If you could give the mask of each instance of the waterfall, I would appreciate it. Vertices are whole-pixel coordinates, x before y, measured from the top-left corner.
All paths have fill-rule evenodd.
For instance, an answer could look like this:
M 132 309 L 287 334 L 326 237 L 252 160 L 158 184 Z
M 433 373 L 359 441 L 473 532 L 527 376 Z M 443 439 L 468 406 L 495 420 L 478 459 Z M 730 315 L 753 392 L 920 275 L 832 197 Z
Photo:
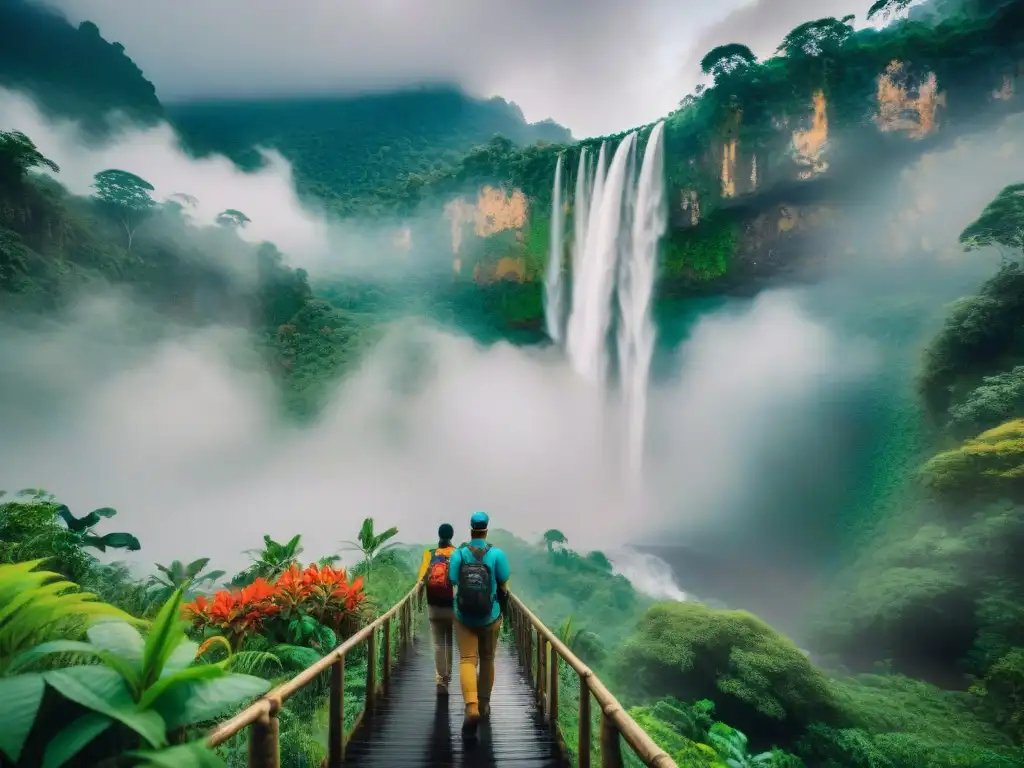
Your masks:
M 629 465 L 632 475 L 637 477 L 642 466 L 646 417 L 647 393 L 656 332 L 650 313 L 657 270 L 658 244 L 666 229 L 668 216 L 664 186 L 663 159 L 663 123 L 657 123 L 648 139 L 637 184 L 633 213 L 629 257 L 622 262 L 623 268 L 617 290 L 620 319 L 618 330 L 618 351 L 623 401 L 626 412 L 627 447 Z
M 577 372 L 597 386 L 602 386 L 606 381 L 608 370 L 607 340 L 612 318 L 612 297 L 619 257 L 620 223 L 622 219 L 624 193 L 626 189 L 628 161 L 636 136 L 635 132 L 625 137 L 617 148 L 605 179 L 601 179 L 601 152 L 590 207 L 584 254 L 581 263 L 580 273 L 574 277 L 573 296 L 573 310 L 570 316 L 567 337 L 569 358 Z
M 581 151 L 575 186 L 575 191 L 573 203 L 573 228 L 572 269 L 574 275 L 579 273 L 582 252 L 585 246 L 585 241 L 588 211 L 589 186 L 587 176 L 587 151 L 585 147 Z
M 628 464 L 632 477 L 639 477 L 643 456 L 648 383 L 656 333 L 650 314 L 656 275 L 658 245 L 667 225 L 664 176 L 664 123 L 659 123 L 651 130 L 637 174 L 637 131 L 622 138 L 605 173 L 607 143 L 601 145 L 592 179 L 588 174 L 586 150 L 581 150 L 573 200 L 571 311 L 564 336 L 567 356 L 576 372 L 599 388 L 605 388 L 611 377 L 609 336 L 614 324 L 616 330 L 618 371 L 626 422 Z M 563 295 L 561 271 L 555 274 L 549 262 L 547 295 Z M 555 173 L 556 200 L 560 200 L 562 165 L 560 157 Z M 552 214 L 552 223 L 559 222 L 559 248 L 561 244 L 563 222 L 560 211 Z M 548 319 L 550 334 L 552 315 L 549 308 Z M 552 250 L 556 240 L 552 233 Z
M 563 315 L 563 298 L 564 292 L 562 282 L 563 246 L 562 176 L 563 156 L 559 155 L 557 161 L 553 188 L 549 254 L 546 278 L 545 310 L 546 326 L 549 337 L 557 344 L 562 341 Z

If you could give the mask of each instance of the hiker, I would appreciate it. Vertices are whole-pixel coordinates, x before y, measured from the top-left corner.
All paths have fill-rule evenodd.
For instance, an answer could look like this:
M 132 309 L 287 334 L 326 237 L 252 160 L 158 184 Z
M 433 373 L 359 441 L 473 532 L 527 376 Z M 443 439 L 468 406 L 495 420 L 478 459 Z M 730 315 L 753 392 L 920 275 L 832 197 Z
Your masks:
M 449 578 L 449 560 L 454 550 L 451 542 L 455 532 L 452 525 L 445 523 L 438 527 L 438 548 L 425 550 L 417 581 L 425 580 L 428 614 L 435 660 L 435 678 L 438 696 L 447 696 L 452 670 L 453 622 L 453 590 Z
M 499 635 L 502 598 L 507 597 L 507 583 L 510 577 L 510 569 L 504 552 L 486 542 L 489 520 L 487 513 L 477 511 L 470 517 L 471 540 L 454 551 L 450 558 L 449 580 L 455 588 L 455 631 L 460 657 L 460 681 L 465 707 L 465 716 L 462 729 L 465 736 L 473 737 L 480 720 L 490 716 L 489 700 L 494 681 L 494 658 Z

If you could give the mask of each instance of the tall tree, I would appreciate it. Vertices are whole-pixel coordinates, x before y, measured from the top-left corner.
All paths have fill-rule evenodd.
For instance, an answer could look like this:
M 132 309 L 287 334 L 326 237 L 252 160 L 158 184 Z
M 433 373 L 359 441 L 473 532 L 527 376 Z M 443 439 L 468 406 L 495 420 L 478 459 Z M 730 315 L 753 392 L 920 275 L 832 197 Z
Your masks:
M 716 82 L 724 76 L 756 63 L 757 59 L 749 47 L 736 43 L 731 43 L 713 48 L 701 59 L 700 66 L 702 71 L 713 76 Z
M 870 20 L 876 16 L 881 16 L 882 20 L 887 20 L 892 16 L 898 15 L 907 9 L 915 0 L 877 0 L 869 9 L 867 13 L 867 19 Z
M 17 183 L 24 179 L 28 172 L 36 168 L 45 168 L 55 173 L 60 170 L 57 164 L 43 155 L 27 135 L 19 131 L 0 131 L 0 183 Z
M 242 212 L 235 209 L 226 209 L 217 215 L 216 222 L 219 226 L 234 228 L 243 228 L 252 221 L 247 215 Z
M 562 532 L 556 529 L 550 529 L 543 534 L 543 538 L 549 551 L 553 550 L 555 544 L 566 545 L 568 540 Z
M 790 58 L 808 57 L 835 56 L 847 39 L 854 31 L 850 23 L 854 17 L 848 15 L 842 19 L 830 17 L 804 23 L 790 31 L 776 50 Z
M 1024 183 L 1017 183 L 1006 187 L 986 206 L 981 215 L 960 234 L 959 240 L 967 252 L 984 247 L 995 246 L 1009 250 L 1017 257 L 1024 255 Z
M 97 192 L 93 195 L 119 219 L 127 234 L 127 250 L 130 251 L 135 233 L 155 207 L 157 202 L 149 194 L 155 189 L 149 182 L 127 171 L 115 169 L 109 169 L 95 174 L 93 186 Z

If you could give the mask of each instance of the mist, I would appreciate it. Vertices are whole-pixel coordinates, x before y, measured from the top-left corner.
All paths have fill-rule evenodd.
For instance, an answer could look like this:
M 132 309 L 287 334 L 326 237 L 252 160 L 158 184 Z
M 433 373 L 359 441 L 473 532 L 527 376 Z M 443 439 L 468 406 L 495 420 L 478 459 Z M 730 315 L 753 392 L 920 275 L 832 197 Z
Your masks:
M 5 130 L 18 130 L 29 136 L 43 154 L 56 162 L 61 172 L 52 175 L 74 195 L 91 195 L 94 174 L 114 167 L 139 175 L 154 186 L 153 198 L 162 202 L 179 193 L 196 198 L 195 206 L 186 205 L 181 213 L 198 228 L 212 226 L 218 213 L 230 208 L 244 212 L 252 221 L 236 233 L 247 243 L 274 242 L 285 254 L 287 263 L 316 273 L 320 278 L 355 277 L 382 279 L 432 269 L 436 262 L 429 255 L 441 252 L 450 265 L 450 242 L 418 237 L 413 259 L 407 251 L 393 246 L 401 226 L 429 232 L 438 229 L 439 212 L 433 210 L 398 221 L 337 220 L 312 202 L 298 198 L 290 163 L 274 149 L 258 148 L 266 162 L 260 169 L 246 173 L 226 157 L 215 154 L 196 159 L 184 151 L 172 126 L 166 123 L 144 128 L 124 118 L 114 119 L 112 135 L 101 142 L 85 135 L 75 120 L 55 120 L 43 115 L 29 95 L 0 87 L 0 108 Z
M 399 528 L 404 542 L 429 541 L 441 520 L 460 527 L 475 508 L 489 511 L 494 525 L 531 539 L 556 525 L 577 549 L 615 548 L 670 522 L 675 531 L 714 520 L 731 501 L 721 494 L 727 467 L 744 485 L 754 481 L 752 454 L 737 456 L 734 432 L 722 431 L 722 421 L 739 399 L 747 402 L 736 418 L 765 443 L 778 425 L 767 419 L 751 425 L 751 415 L 793 407 L 816 379 L 822 383 L 844 375 L 831 354 L 828 334 L 804 320 L 784 296 L 764 300 L 694 336 L 685 351 L 692 363 L 675 386 L 660 392 L 652 418 L 688 421 L 684 429 L 660 437 L 668 462 L 652 462 L 654 495 L 638 503 L 620 470 L 622 456 L 603 425 L 615 419 L 615 403 L 603 403 L 573 373 L 553 348 L 523 348 L 501 343 L 489 346 L 414 322 L 396 324 L 361 367 L 340 384 L 323 416 L 312 426 L 298 427 L 277 419 L 272 381 L 257 365 L 241 333 L 222 328 L 188 329 L 154 324 L 145 310 L 114 294 L 80 303 L 54 326 L 41 329 L 5 329 L 0 345 L 6 385 L 0 395 L 0 417 L 6 426 L 0 456 L 0 488 L 44 487 L 80 513 L 101 505 L 120 509 L 116 527 L 136 533 L 144 545 L 136 559 L 150 563 L 210 555 L 219 567 L 241 567 L 243 549 L 256 546 L 265 532 L 280 540 L 301 532 L 310 557 L 337 551 L 337 542 L 353 536 L 364 516 Z M 755 349 L 774 343 L 800 359 L 787 369 Z M 687 500 L 682 516 L 669 515 L 669 501 Z M 729 357 L 746 357 L 746 369 L 736 377 Z M 718 386 L 725 377 L 735 382 L 728 390 Z
M 317 422 L 300 427 L 278 416 L 276 387 L 243 331 L 226 327 L 179 327 L 115 291 L 88 297 L 42 326 L 0 328 L 0 488 L 43 487 L 80 514 L 101 505 L 120 509 L 109 528 L 131 531 L 143 541 L 138 564 L 209 556 L 218 568 L 239 569 L 265 533 L 279 540 L 301 532 L 309 558 L 335 552 L 367 516 L 400 529 L 403 542 L 427 542 L 443 520 L 461 529 L 472 510 L 488 510 L 495 525 L 529 539 L 557 526 L 576 550 L 604 549 L 639 588 L 665 598 L 694 594 L 736 602 L 773 618 L 808 585 L 840 500 L 856 475 L 848 464 L 877 435 L 858 430 L 861 400 L 899 358 L 909 370 L 947 302 L 977 287 L 998 265 L 988 254 L 960 255 L 955 236 L 1005 184 L 1023 177 L 1017 121 L 1011 120 L 864 186 L 864 205 L 843 208 L 838 235 L 825 242 L 827 271 L 814 284 L 776 288 L 702 314 L 677 344 L 661 352 L 668 374 L 655 381 L 650 401 L 648 461 L 640 495 L 625 478 L 617 402 L 603 401 L 574 376 L 555 347 L 489 346 L 414 319 L 393 324 L 358 369 L 339 382 Z M 229 206 L 245 210 L 254 221 L 245 236 L 272 239 L 302 260 L 328 225 L 300 205 L 283 159 L 256 174 L 242 174 L 221 157 L 196 161 L 179 152 L 170 128 L 126 129 L 110 147 L 85 148 L 70 124 L 47 125 L 20 97 L 3 94 L 5 113 L 62 167 L 61 181 L 84 193 L 94 171 L 119 166 L 151 180 L 162 195 L 185 190 L 207 204 L 201 215 Z M 697 583 L 669 557 L 676 579 L 626 546 L 654 541 L 682 545 L 728 572 Z M 906 335 L 888 339 L 873 321 L 921 312 Z

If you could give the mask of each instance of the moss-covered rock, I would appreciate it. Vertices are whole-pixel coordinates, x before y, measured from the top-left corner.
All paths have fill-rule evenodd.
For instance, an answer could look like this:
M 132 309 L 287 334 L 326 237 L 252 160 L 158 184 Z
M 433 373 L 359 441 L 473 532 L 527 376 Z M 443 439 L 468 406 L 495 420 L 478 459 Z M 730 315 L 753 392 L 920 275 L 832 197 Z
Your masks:
M 921 478 L 927 487 L 938 493 L 965 495 L 975 494 L 1017 498 L 1024 497 L 1024 419 L 1013 419 L 964 442 L 960 447 L 937 454 L 922 467 Z
M 622 687 L 634 696 L 674 696 L 688 700 L 707 698 L 715 700 L 721 719 L 750 736 L 759 747 L 790 743 L 811 721 L 830 721 L 834 706 L 823 674 L 813 667 L 806 655 L 790 641 L 748 612 L 715 610 L 695 602 L 665 602 L 652 606 L 642 619 L 635 634 L 622 646 L 617 672 Z

